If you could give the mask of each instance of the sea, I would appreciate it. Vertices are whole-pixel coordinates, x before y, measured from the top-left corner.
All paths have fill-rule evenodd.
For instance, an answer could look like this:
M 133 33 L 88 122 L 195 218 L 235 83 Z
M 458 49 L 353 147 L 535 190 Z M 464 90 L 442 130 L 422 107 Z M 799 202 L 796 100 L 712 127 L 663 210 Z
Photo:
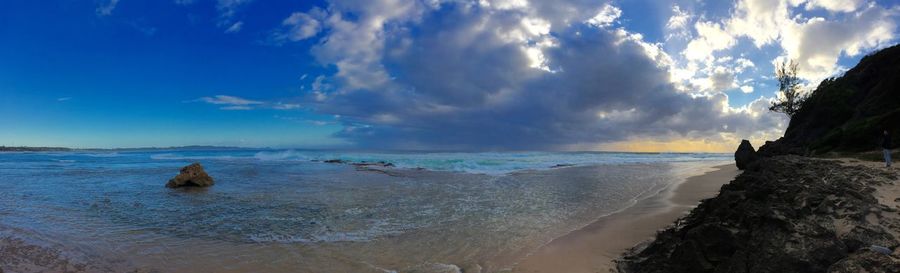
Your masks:
M 538 152 L 449 153 L 443 152 L 373 152 L 261 149 L 155 149 L 145 150 L 0 153 L 0 267 L 7 272 L 510 272 L 517 261 L 550 241 L 678 185 L 688 177 L 704 173 L 733 160 L 729 154 L 691 153 Z M 216 182 L 209 188 L 170 189 L 163 186 L 185 165 L 199 161 Z M 390 163 L 392 167 L 353 165 L 366 162 Z M 345 163 L 326 163 L 336 159 Z

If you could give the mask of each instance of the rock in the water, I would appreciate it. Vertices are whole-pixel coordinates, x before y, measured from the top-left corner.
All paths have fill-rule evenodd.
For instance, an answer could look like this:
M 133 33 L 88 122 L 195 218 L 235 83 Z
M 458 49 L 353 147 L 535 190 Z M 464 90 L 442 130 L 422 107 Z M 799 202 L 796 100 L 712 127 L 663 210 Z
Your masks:
M 194 187 L 203 187 L 212 186 L 214 183 L 213 178 L 208 175 L 204 170 L 201 164 L 197 163 L 193 163 L 193 164 L 183 167 L 178 175 L 168 181 L 165 187 L 172 188 L 183 187 L 187 186 Z
M 757 154 L 750 142 L 747 140 L 742 140 L 737 150 L 734 155 L 736 164 L 739 169 L 743 170 L 751 163 L 757 159 Z

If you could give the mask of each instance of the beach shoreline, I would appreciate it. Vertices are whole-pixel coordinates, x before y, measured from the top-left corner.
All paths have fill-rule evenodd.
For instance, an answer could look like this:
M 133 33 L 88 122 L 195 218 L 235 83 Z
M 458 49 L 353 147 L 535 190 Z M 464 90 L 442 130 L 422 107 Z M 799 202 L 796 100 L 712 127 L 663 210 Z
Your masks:
M 162 152 L 3 154 L 8 179 L 0 181 L 11 193 L 0 197 L 0 267 L 9 272 L 61 271 L 84 272 L 127 272 L 132 270 L 182 272 L 245 272 L 263 269 L 267 272 L 443 272 L 454 267 L 462 272 L 508 272 L 519 260 L 553 240 L 596 221 L 600 216 L 614 214 L 643 200 L 664 193 L 687 178 L 705 172 L 725 162 L 721 156 L 610 154 L 527 154 L 530 163 L 550 160 L 612 162 L 618 163 L 517 171 L 507 174 L 483 174 L 481 170 L 502 170 L 554 164 L 508 165 L 523 161 L 520 154 L 498 159 L 503 154 L 448 155 L 466 162 L 487 162 L 482 165 L 460 164 L 473 172 L 438 171 L 403 167 L 431 161 L 434 156 L 394 156 L 402 164 L 373 171 L 356 165 L 305 161 L 305 154 L 230 150 L 226 151 L 170 151 Z M 172 190 L 163 185 L 180 167 L 201 160 L 206 171 L 217 180 L 215 186 L 199 191 Z M 349 155 L 355 161 L 379 162 L 366 155 Z M 204 259 L 178 259 L 201 252 Z M 494 162 L 511 162 L 497 168 Z
M 682 183 L 678 183 L 652 196 L 640 200 L 632 206 L 620 211 L 598 219 L 590 224 L 551 241 L 521 260 L 513 268 L 513 272 L 531 273 L 556 272 L 578 273 L 583 272 L 607 272 L 615 267 L 613 261 L 635 245 L 651 240 L 657 231 L 665 228 L 690 211 L 703 199 L 714 197 L 718 193 L 721 186 L 728 183 L 740 173 L 732 163 L 713 167 L 710 171 L 698 175 L 687 177 Z

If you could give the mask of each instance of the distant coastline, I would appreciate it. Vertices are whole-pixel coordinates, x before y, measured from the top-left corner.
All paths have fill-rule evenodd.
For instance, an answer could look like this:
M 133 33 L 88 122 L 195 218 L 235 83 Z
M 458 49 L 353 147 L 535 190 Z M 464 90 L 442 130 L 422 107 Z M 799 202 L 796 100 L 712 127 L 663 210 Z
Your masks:
M 20 146 L 0 146 L 0 152 L 49 152 L 72 151 L 135 151 L 158 150 L 232 150 L 255 149 L 270 149 L 268 148 L 249 148 L 225 146 L 213 146 L 192 145 L 188 146 L 155 147 L 122 148 L 79 148 L 57 147 L 42 147 Z
M 0 152 L 36 152 L 59 151 L 71 151 L 74 149 L 62 147 L 36 147 L 20 146 L 16 147 L 0 146 Z

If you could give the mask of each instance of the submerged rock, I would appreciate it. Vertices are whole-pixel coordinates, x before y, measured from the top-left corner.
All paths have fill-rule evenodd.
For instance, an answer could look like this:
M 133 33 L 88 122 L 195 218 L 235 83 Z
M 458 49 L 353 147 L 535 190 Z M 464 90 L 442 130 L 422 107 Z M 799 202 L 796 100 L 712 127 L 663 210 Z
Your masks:
M 374 162 L 367 162 L 363 161 L 363 162 L 354 163 L 350 164 L 357 167 L 378 167 L 389 168 L 394 167 L 396 166 L 392 163 L 382 161 Z
M 758 156 L 756 152 L 751 144 L 748 140 L 742 140 L 739 146 L 734 155 L 736 164 L 738 169 L 742 170 L 746 169 L 749 164 L 757 160 Z
M 168 181 L 165 187 L 171 188 L 175 188 L 188 186 L 193 187 L 205 187 L 212 186 L 214 183 L 213 178 L 206 173 L 200 163 L 194 163 L 187 166 L 183 167 L 178 175 Z

